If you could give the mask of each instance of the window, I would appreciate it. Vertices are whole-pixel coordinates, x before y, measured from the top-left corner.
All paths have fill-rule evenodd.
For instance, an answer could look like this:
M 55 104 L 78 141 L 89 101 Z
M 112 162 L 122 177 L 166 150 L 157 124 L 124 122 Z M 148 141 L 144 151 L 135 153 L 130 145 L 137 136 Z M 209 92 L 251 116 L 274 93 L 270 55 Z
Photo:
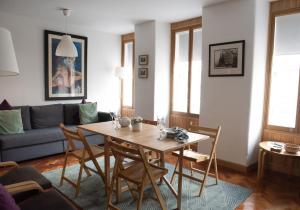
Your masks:
M 123 66 L 125 70 L 125 73 L 123 79 L 123 89 L 122 87 L 123 93 L 123 99 L 122 103 L 124 107 L 125 106 L 132 107 L 133 103 L 133 41 L 129 41 L 131 42 L 124 43 L 124 62 Z
M 134 64 L 134 35 L 132 34 L 122 35 L 122 65 L 124 68 L 124 74 L 122 82 L 122 99 L 121 104 L 122 102 L 122 107 L 127 107 L 132 108 L 133 106 L 134 76 L 133 78 Z
M 172 98 L 171 111 L 189 114 L 194 114 L 199 115 L 200 111 L 200 100 L 201 66 L 202 40 L 202 31 L 199 25 L 187 27 L 183 29 L 175 30 L 172 31 L 173 41 L 173 47 L 172 54 L 173 58 L 172 79 L 171 96 Z
M 268 104 L 267 127 L 272 129 L 292 131 L 295 132 L 299 132 L 298 117 L 299 108 L 298 103 L 299 87 L 300 55 L 300 29 L 299 25 L 300 21 L 300 13 L 289 14 L 273 17 L 273 28 L 272 32 L 274 37 L 272 45 L 273 52 L 272 53 L 270 77 Z

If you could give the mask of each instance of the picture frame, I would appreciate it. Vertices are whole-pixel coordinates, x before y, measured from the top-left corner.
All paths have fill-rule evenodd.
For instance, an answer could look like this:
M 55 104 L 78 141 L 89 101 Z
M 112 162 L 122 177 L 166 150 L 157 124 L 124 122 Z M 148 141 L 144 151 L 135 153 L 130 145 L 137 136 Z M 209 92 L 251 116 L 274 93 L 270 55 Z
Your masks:
M 78 57 L 74 58 L 70 58 L 57 56 L 55 54 L 56 49 L 62 37 L 65 33 L 58 32 L 46 30 L 44 32 L 44 41 L 45 71 L 45 101 L 54 100 L 70 100 L 87 98 L 87 57 L 88 39 L 87 37 L 70 34 L 78 53 Z
M 148 61 L 149 57 L 148 55 L 140 55 L 139 58 L 139 65 L 148 65 Z
M 139 68 L 138 71 L 138 77 L 141 78 L 148 78 L 148 68 Z
M 245 40 L 240 40 L 238 41 L 228 42 L 212 44 L 209 45 L 209 77 L 215 77 L 236 76 L 244 76 L 244 64 L 245 44 Z

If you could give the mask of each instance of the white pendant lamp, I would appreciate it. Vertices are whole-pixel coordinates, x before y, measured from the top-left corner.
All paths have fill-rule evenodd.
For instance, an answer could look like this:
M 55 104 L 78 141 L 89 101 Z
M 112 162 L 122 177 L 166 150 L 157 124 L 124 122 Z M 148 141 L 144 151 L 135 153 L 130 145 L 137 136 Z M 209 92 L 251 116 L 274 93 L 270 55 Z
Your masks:
M 76 48 L 72 40 L 72 38 L 71 36 L 67 34 L 67 17 L 70 16 L 71 12 L 71 10 L 70 9 L 62 9 L 63 13 L 66 19 L 66 34 L 62 36 L 61 40 L 59 44 L 56 49 L 55 55 L 57 56 L 68 57 L 78 57 L 78 53 Z
M 15 54 L 13 43 L 10 31 L 7 30 L 7 29 L 0 27 L 0 76 L 14 76 L 19 74 L 19 70 Z

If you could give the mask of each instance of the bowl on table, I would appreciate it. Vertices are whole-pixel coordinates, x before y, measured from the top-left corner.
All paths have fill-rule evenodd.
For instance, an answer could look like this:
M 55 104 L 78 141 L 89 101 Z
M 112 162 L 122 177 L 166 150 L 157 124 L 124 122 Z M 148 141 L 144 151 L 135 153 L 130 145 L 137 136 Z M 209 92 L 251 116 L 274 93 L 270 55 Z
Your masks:
M 288 143 L 286 143 L 284 147 L 285 147 L 286 152 L 295 154 L 296 153 L 300 150 L 300 145 Z
M 130 118 L 126 117 L 121 117 L 119 120 L 120 125 L 123 127 L 128 127 L 130 124 Z

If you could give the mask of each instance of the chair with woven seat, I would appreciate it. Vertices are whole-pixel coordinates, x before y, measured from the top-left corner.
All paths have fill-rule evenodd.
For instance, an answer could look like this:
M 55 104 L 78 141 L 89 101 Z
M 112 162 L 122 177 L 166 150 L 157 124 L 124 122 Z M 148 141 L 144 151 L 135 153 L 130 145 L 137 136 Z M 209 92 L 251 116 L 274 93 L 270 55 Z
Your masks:
M 140 210 L 142 205 L 143 194 L 146 186 L 152 185 L 160 205 L 161 209 L 166 210 L 166 206 L 162 196 L 158 187 L 156 181 L 168 173 L 167 169 L 157 166 L 148 162 L 144 151 L 142 147 L 137 147 L 133 146 L 129 147 L 119 143 L 113 141 L 109 141 L 108 143 L 115 158 L 115 163 L 113 171 L 112 179 L 108 199 L 108 209 L 119 209 L 114 205 L 112 203 L 112 198 L 113 188 L 116 181 L 121 178 L 126 181 L 131 194 L 134 198 L 138 197 L 137 210 Z M 123 159 L 130 159 L 135 162 L 129 166 L 124 166 Z M 136 192 L 139 196 L 134 196 Z M 134 185 L 137 188 L 133 188 Z
M 67 129 L 63 124 L 59 124 L 68 142 L 68 145 L 66 151 L 65 157 L 64 164 L 61 177 L 60 185 L 62 185 L 64 180 L 66 181 L 76 188 L 75 198 L 79 195 L 80 185 L 83 169 L 89 177 L 91 175 L 90 171 L 91 171 L 97 174 L 104 180 L 104 174 L 97 160 L 98 157 L 104 156 L 104 149 L 96 145 L 90 145 L 87 141 L 85 137 L 80 130 L 74 131 Z M 65 174 L 67 163 L 70 156 L 74 157 L 79 160 L 80 165 L 79 174 L 76 183 L 67 178 Z M 96 169 L 96 170 L 87 166 L 85 162 L 92 161 Z M 81 148 L 78 148 L 75 143 L 81 145 Z
M 192 150 L 190 146 L 186 149 L 184 150 L 183 155 L 183 160 L 186 160 L 190 162 L 190 167 L 191 173 L 190 175 L 186 174 L 183 174 L 184 177 L 189 178 L 195 181 L 202 183 L 199 193 L 199 197 L 200 197 L 204 189 L 205 183 L 206 185 L 206 180 L 208 175 L 215 177 L 216 183 L 217 185 L 218 183 L 218 172 L 217 167 L 216 148 L 218 141 L 221 129 L 221 126 L 218 126 L 218 128 L 213 128 L 201 127 L 192 125 L 187 129 L 191 132 L 202 134 L 209 136 L 212 141 L 212 145 L 211 147 L 210 154 L 205 154 L 197 152 Z M 193 167 L 193 164 L 199 163 L 203 163 L 204 162 L 208 162 L 208 163 L 205 170 L 201 170 Z M 177 160 L 173 174 L 172 173 L 171 183 L 173 182 L 175 175 L 179 173 L 177 170 L 178 166 L 179 160 Z M 193 171 L 198 172 L 204 175 L 203 179 L 198 178 L 194 176 L 193 175 Z M 214 162 L 214 173 L 210 173 L 212 162 Z M 179 157 L 179 151 L 175 151 L 171 153 L 173 154 L 172 155 Z

